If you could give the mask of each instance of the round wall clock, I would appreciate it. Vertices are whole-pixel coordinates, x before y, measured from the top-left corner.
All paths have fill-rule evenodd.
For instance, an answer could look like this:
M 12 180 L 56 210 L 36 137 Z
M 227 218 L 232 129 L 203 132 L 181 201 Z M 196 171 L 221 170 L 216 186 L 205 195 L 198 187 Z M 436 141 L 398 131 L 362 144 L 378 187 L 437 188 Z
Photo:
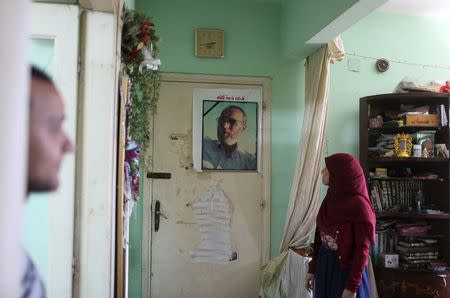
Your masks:
M 378 71 L 383 72 L 387 71 L 389 68 L 390 64 L 388 60 L 383 58 L 382 59 L 378 59 L 376 62 L 376 67 Z

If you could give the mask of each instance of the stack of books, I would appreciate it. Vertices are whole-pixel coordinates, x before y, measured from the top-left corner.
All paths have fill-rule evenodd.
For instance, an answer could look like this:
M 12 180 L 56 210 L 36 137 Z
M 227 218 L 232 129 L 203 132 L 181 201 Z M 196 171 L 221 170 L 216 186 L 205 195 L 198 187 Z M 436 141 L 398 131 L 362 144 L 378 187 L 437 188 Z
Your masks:
M 425 268 L 431 261 L 435 261 L 439 259 L 439 252 L 438 241 L 435 239 L 426 239 L 415 238 L 417 239 L 402 240 L 398 241 L 396 246 L 396 250 L 400 257 L 400 266 L 403 268 Z

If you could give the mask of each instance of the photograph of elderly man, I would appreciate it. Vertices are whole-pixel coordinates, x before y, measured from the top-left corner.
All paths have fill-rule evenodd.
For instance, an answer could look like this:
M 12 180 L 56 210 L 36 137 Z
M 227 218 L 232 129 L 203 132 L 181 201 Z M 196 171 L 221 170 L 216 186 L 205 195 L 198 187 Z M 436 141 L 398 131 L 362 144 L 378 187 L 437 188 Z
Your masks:
M 202 156 L 202 169 L 207 170 L 222 170 L 253 171 L 257 170 L 257 103 L 253 102 L 240 103 L 228 102 L 224 102 L 204 101 L 203 112 L 203 133 Z M 219 118 L 213 116 L 220 112 Z M 216 135 L 214 137 L 214 127 L 216 131 Z

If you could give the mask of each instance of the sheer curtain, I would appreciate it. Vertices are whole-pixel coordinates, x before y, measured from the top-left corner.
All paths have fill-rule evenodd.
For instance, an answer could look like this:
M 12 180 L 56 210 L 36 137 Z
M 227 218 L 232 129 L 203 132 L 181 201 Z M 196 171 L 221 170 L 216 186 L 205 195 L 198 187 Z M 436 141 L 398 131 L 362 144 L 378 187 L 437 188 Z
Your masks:
M 309 259 L 296 254 L 289 247 L 295 247 L 300 248 L 308 246 L 310 242 L 310 237 L 315 228 L 315 219 L 321 202 L 319 198 L 320 184 L 319 176 L 327 122 L 328 102 L 330 83 L 330 63 L 342 60 L 344 53 L 343 45 L 341 39 L 337 37 L 306 59 L 305 72 L 305 107 L 301 138 L 295 175 L 293 182 L 289 205 L 286 218 L 284 232 L 280 248 L 280 255 L 272 260 L 264 269 L 262 279 L 262 287 L 259 296 L 272 298 L 279 297 L 311 297 L 311 294 L 306 291 L 303 284 Z

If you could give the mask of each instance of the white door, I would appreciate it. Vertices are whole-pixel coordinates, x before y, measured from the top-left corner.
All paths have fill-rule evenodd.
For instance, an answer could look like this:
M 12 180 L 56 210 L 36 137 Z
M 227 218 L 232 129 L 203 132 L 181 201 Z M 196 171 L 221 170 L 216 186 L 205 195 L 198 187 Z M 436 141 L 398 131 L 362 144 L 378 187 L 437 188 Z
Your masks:
M 263 140 L 262 159 L 262 173 L 224 172 L 194 172 L 192 168 L 192 100 L 193 88 L 261 89 L 265 106 L 270 107 L 270 93 L 268 80 L 264 79 L 200 76 L 164 75 L 161 87 L 157 113 L 152 124 L 151 145 L 147 153 L 151 160 L 150 172 L 162 172 L 171 173 L 171 179 L 145 179 L 144 198 L 144 255 L 143 296 L 155 298 L 188 298 L 203 297 L 207 298 L 230 297 L 257 297 L 260 281 L 261 266 L 267 261 L 269 252 L 270 184 L 270 122 L 268 108 L 264 109 L 262 133 Z M 210 186 L 216 182 L 231 205 L 231 246 L 237 254 L 237 260 L 224 264 L 192 263 L 190 252 L 195 250 L 201 241 L 201 235 L 193 211 L 192 205 Z M 155 230 L 155 206 L 158 201 L 161 211 L 159 230 Z
M 72 271 L 74 223 L 75 181 L 75 156 L 73 154 L 65 157 L 60 171 L 60 186 L 57 192 L 36 196 L 31 196 L 28 200 L 24 216 L 25 242 L 26 248 L 34 259 L 38 269 L 45 282 L 48 297 L 72 297 Z M 44 4 L 32 3 L 32 62 L 45 69 L 53 78 L 62 95 L 64 101 L 66 114 L 65 129 L 70 138 L 76 142 L 77 81 L 79 10 L 78 6 L 70 5 Z

